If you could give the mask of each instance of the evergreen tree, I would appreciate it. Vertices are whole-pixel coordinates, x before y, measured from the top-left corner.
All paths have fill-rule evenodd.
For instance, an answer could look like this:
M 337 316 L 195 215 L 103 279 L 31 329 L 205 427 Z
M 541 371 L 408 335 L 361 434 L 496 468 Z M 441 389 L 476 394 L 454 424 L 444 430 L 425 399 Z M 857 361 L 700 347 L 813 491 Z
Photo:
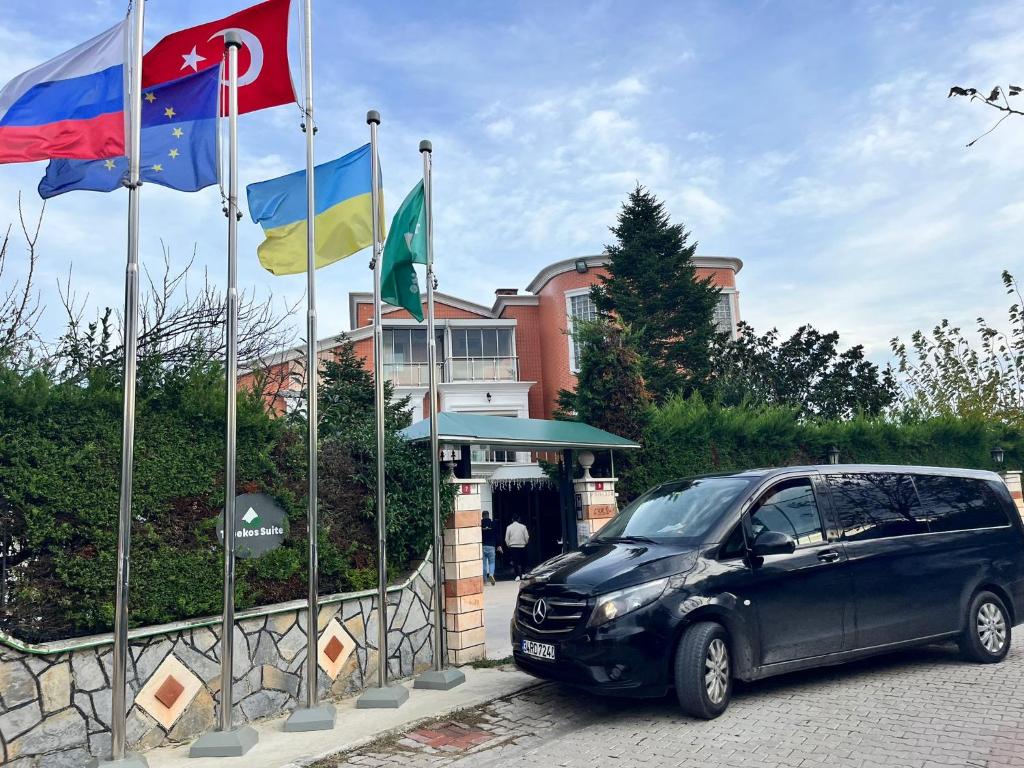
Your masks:
M 321 436 L 344 435 L 362 430 L 375 435 L 375 391 L 373 374 L 364 367 L 352 341 L 342 334 L 334 351 L 336 359 L 323 361 L 321 365 L 319 396 L 319 427 Z M 392 381 L 385 379 L 384 385 L 385 407 L 385 426 L 388 433 L 407 427 L 412 422 L 409 397 L 395 399 Z M 305 413 L 303 409 L 293 415 L 300 423 L 304 423 Z
M 633 440 L 640 440 L 644 431 L 650 399 L 642 373 L 642 359 L 634 345 L 631 331 L 617 318 L 577 323 L 575 333 L 580 344 L 581 354 L 576 391 L 560 390 L 556 418 L 581 421 Z
M 682 224 L 671 224 L 663 203 L 638 184 L 622 207 L 617 225 L 611 228 L 617 242 L 605 248 L 610 259 L 607 268 L 609 275 L 591 290 L 597 309 L 606 317 L 613 314 L 634 331 L 647 387 L 656 401 L 661 402 L 678 391 L 687 394 L 704 388 L 711 368 L 709 348 L 717 334 L 712 317 L 720 294 L 709 279 L 698 280 L 693 262 L 697 244 L 689 240 L 689 234 Z
M 580 343 L 580 364 L 576 391 L 560 390 L 555 418 L 581 421 L 641 443 L 651 412 L 651 399 L 644 382 L 641 357 L 637 351 L 629 328 L 623 325 L 620 319 L 615 317 L 576 324 L 575 333 Z M 624 499 L 632 498 L 644 489 L 633 487 L 628 480 L 634 459 L 634 451 L 618 451 L 615 460 L 615 473 L 625 479 L 618 488 Z M 609 457 L 602 451 L 597 457 L 595 473 L 611 473 Z

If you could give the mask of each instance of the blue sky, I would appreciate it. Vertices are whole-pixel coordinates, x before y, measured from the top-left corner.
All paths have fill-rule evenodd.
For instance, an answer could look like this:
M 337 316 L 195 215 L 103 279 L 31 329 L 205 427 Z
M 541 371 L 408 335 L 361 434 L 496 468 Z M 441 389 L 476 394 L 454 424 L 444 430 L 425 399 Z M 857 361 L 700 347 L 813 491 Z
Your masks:
M 314 0 L 318 160 L 333 158 L 367 141 L 365 110 L 381 110 L 381 156 L 389 218 L 420 173 L 419 138 L 431 138 L 435 149 L 435 246 L 441 290 L 490 305 L 495 287 L 522 287 L 548 262 L 601 250 L 620 203 L 637 181 L 651 188 L 700 243 L 699 254 L 740 257 L 741 316 L 762 331 L 774 325 L 789 333 L 802 323 L 839 330 L 846 344 L 864 343 L 876 360 L 888 359 L 888 338 L 932 326 L 942 317 L 969 328 L 979 314 L 1004 323 L 1007 301 L 998 277 L 1004 267 L 1024 274 L 1024 120 L 1011 120 L 970 150 L 963 145 L 990 126 L 996 112 L 945 97 L 951 84 L 985 87 L 1024 79 L 1024 7 L 1017 3 L 766 2 L 562 3 L 401 2 Z M 50 201 L 43 230 L 39 284 L 48 312 L 42 331 L 52 337 L 61 331 L 57 283 L 73 267 L 72 285 L 89 309 L 122 303 L 126 199 L 122 194 L 72 193 Z M 7 0 L 0 28 L 0 82 L 114 24 L 127 6 L 105 0 Z M 178 265 L 197 252 L 196 268 L 224 282 L 225 225 L 216 189 L 189 195 L 147 186 L 142 197 L 142 262 L 158 269 L 163 242 Z M 283 107 L 240 118 L 242 184 L 300 169 L 305 149 L 296 107 Z M 367 251 L 318 272 L 322 337 L 348 328 L 347 292 L 371 288 Z M 245 8 L 243 0 L 148 0 L 147 40 Z M 240 225 L 240 284 L 283 303 L 303 297 L 304 276 L 273 278 L 255 262 L 261 230 L 247 218 Z M 12 220 L 19 188 L 33 212 L 43 164 L 0 166 L 0 224 Z

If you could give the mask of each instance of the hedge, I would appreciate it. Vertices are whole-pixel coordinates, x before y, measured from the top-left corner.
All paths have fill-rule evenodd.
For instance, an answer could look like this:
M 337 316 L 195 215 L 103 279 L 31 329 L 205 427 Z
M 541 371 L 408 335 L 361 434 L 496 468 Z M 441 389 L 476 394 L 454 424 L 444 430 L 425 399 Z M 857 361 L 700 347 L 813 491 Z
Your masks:
M 630 498 L 658 483 L 683 476 L 754 468 L 825 463 L 830 446 L 838 447 L 842 463 L 884 463 L 995 469 L 990 451 L 998 443 L 1006 452 L 1005 467 L 1020 469 L 1024 461 L 1024 437 L 1019 429 L 981 420 L 967 420 L 945 417 L 916 421 L 859 417 L 846 421 L 809 421 L 800 419 L 796 409 L 781 407 L 725 407 L 694 397 L 689 399 L 677 398 L 651 410 L 642 441 L 644 448 L 623 472 L 623 498 Z
M 113 622 L 121 431 L 121 387 L 115 376 L 100 368 L 83 384 L 54 382 L 41 371 L 23 375 L 0 369 L 0 512 L 6 507 L 16 547 L 7 613 L 0 616 L 1 628 L 26 641 L 41 641 L 109 631 Z M 213 365 L 174 370 L 140 370 L 136 428 L 130 604 L 132 625 L 150 625 L 221 612 L 222 557 L 216 529 L 224 498 L 224 372 Z M 261 558 L 237 561 L 237 604 L 239 609 L 306 596 L 306 432 L 301 421 L 268 417 L 258 398 L 242 392 L 238 406 L 238 492 L 267 492 L 289 513 L 285 545 Z M 367 588 L 376 585 L 375 454 L 374 435 L 362 425 L 351 434 L 327 433 L 320 451 L 320 589 L 325 593 Z M 426 449 L 401 441 L 392 428 L 388 433 L 389 564 L 395 576 L 425 554 L 431 540 L 430 470 Z

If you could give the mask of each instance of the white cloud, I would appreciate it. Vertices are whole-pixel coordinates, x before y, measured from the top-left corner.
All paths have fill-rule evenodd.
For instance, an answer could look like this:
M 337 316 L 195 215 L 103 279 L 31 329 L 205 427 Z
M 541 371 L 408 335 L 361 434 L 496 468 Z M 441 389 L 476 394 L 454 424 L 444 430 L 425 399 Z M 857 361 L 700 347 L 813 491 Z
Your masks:
M 498 139 L 504 139 L 512 136 L 515 129 L 515 125 L 513 120 L 507 116 L 488 123 L 485 127 L 487 134 L 493 138 Z
M 650 93 L 650 88 L 638 77 L 634 76 L 630 76 L 621 79 L 610 86 L 608 90 L 610 95 L 627 97 L 645 95 Z

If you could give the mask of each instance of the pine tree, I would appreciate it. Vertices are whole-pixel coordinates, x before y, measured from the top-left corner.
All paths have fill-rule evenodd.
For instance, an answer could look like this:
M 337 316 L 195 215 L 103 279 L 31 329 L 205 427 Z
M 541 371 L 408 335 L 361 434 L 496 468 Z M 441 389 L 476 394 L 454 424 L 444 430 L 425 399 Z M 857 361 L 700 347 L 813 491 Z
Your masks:
M 641 443 L 652 411 L 650 397 L 644 382 L 641 357 L 637 352 L 630 329 L 618 317 L 578 322 L 574 331 L 581 349 L 576 391 L 560 390 L 555 418 L 580 421 Z M 614 470 L 623 480 L 618 487 L 622 499 L 631 499 L 644 490 L 629 483 L 630 470 L 636 458 L 633 451 L 617 451 Z M 593 469 L 597 475 L 611 474 L 612 468 L 608 455 L 600 451 Z
M 610 258 L 607 268 L 609 275 L 591 290 L 597 309 L 606 317 L 614 314 L 633 330 L 643 362 L 644 379 L 654 399 L 660 403 L 675 393 L 689 394 L 704 387 L 711 369 L 710 346 L 717 334 L 712 319 L 720 293 L 709 279 L 698 280 L 693 260 L 697 245 L 682 224 L 672 224 L 663 204 L 644 187 L 637 185 L 620 212 L 617 225 L 610 229 L 618 242 L 605 247 Z
M 338 337 L 338 344 L 334 349 L 335 359 L 322 360 L 319 385 L 319 427 L 321 437 L 346 434 L 363 429 L 372 433 L 375 429 L 375 391 L 373 374 L 365 368 L 351 340 L 343 334 Z M 385 427 L 389 432 L 399 430 L 409 425 L 411 421 L 408 397 L 396 399 L 391 381 L 386 379 L 384 383 L 385 395 Z M 293 413 L 293 417 L 304 424 L 305 408 Z M 303 400 L 307 397 L 304 389 Z
M 630 330 L 617 318 L 577 322 L 574 332 L 580 344 L 581 354 L 576 391 L 560 390 L 556 418 L 578 420 L 630 439 L 639 441 L 642 437 L 647 418 L 650 399 L 642 375 L 642 359 L 635 349 Z

